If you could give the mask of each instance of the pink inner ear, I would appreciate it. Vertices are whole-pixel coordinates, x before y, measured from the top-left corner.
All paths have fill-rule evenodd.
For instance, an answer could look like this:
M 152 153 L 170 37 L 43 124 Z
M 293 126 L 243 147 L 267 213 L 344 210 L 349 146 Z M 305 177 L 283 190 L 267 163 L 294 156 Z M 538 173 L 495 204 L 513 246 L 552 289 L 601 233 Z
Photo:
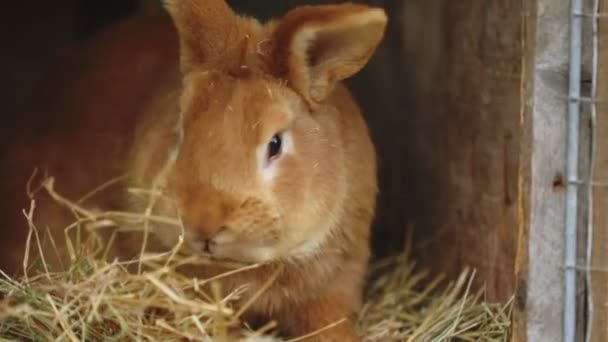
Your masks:
M 314 6 L 295 10 L 286 16 L 275 32 L 276 48 L 273 59 L 276 63 L 281 73 L 285 73 L 293 88 L 299 92 L 311 106 L 323 101 L 332 91 L 336 83 L 352 76 L 364 66 L 383 37 L 386 24 L 386 17 L 382 9 L 372 9 L 366 6 L 344 5 Z
M 320 103 L 333 89 L 336 83 L 353 75 L 365 65 L 375 46 L 369 43 L 369 39 L 365 36 L 370 30 L 367 24 L 361 27 L 341 27 L 336 29 L 320 30 L 315 32 L 305 52 L 306 62 L 305 70 L 299 70 L 307 74 L 309 97 Z
M 383 31 L 383 25 L 377 25 L 380 23 L 373 21 L 363 25 L 346 26 L 317 31 L 308 49 L 308 54 L 311 68 L 326 65 L 330 68 L 339 69 L 348 68 L 343 75 L 336 75 L 341 78 L 350 77 L 366 64 L 369 58 L 378 44 Z
M 309 64 L 312 67 L 329 62 L 340 62 L 340 58 L 347 58 L 357 54 L 357 41 L 362 38 L 357 30 L 341 29 L 343 30 L 321 31 L 317 32 L 313 41 L 312 40 L 307 52 Z

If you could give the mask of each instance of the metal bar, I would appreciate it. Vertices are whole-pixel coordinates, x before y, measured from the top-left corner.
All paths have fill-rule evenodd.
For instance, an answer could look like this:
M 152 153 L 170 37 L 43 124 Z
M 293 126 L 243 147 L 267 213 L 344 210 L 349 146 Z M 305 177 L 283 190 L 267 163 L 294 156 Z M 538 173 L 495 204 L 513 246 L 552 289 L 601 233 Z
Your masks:
M 567 157 L 566 173 L 567 177 L 566 192 L 565 225 L 565 255 L 564 284 L 565 296 L 564 300 L 563 333 L 564 342 L 574 342 L 576 335 L 576 260 L 577 232 L 578 194 L 579 186 L 576 182 L 578 178 L 579 123 L 580 119 L 580 101 L 568 100 L 567 132 Z M 582 18 L 579 14 L 583 12 L 583 0 L 571 0 L 570 26 L 569 69 L 569 99 L 580 99 L 582 39 Z

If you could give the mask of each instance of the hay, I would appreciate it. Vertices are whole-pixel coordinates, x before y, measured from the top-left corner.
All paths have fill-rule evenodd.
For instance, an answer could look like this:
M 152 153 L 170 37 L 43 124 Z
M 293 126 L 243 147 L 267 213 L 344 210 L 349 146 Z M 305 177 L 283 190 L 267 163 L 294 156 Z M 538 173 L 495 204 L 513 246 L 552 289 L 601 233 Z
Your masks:
M 99 236 L 92 234 L 89 240 L 77 243 L 68 241 L 71 262 L 65 270 L 53 270 L 46 263 L 42 252 L 40 235 L 31 221 L 36 202 L 32 201 L 32 206 L 26 215 L 31 226 L 27 244 L 28 254 L 34 247 L 40 251 L 38 259 L 24 261 L 25 276 L 17 279 L 0 272 L 0 340 L 47 341 L 283 341 L 273 335 L 274 321 L 254 330 L 241 323 L 239 317 L 255 299 L 255 295 L 240 306 L 236 303 L 242 296 L 247 284 L 231 293 L 223 293 L 221 283 L 223 278 L 261 265 L 233 265 L 233 270 L 211 279 L 192 279 L 179 274 L 175 269 L 184 265 L 209 262 L 179 253 L 180 243 L 168 253 L 142 254 L 130 261 L 106 261 L 107 248 L 101 248 Z M 356 325 L 366 341 L 507 341 L 510 322 L 510 302 L 505 305 L 485 303 L 482 292 L 473 294 L 470 287 L 475 273 L 466 269 L 454 283 L 443 285 L 441 277 L 431 279 L 426 272 L 418 270 L 407 248 L 402 255 L 380 261 L 371 268 L 373 276 L 367 291 L 366 301 Z M 46 180 L 43 186 L 55 200 L 69 207 L 77 216 L 79 225 L 90 227 L 108 226 L 106 220 L 138 216 L 131 213 L 94 213 L 58 195 L 53 189 L 51 180 Z M 39 272 L 32 274 L 32 265 L 38 265 Z M 304 336 L 290 341 L 304 340 Z M 266 285 L 273 282 L 272 276 Z
M 381 274 L 370 285 L 364 306 L 358 318 L 358 326 L 367 341 L 509 341 L 512 299 L 505 305 L 488 303 L 483 300 L 483 290 L 472 295 L 471 287 L 475 272 L 468 269 L 464 270 L 456 281 L 441 287 L 443 277 L 430 278 L 427 272 L 417 270 L 415 262 L 410 260 L 409 248 L 401 255 L 381 261 L 372 267 L 372 271 Z

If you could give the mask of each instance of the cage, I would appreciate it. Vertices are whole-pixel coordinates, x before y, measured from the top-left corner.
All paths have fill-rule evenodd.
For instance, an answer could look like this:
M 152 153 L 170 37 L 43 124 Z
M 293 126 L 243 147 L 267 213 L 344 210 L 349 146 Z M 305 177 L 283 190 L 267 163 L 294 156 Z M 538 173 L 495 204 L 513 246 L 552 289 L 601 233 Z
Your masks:
M 514 295 L 512 341 L 604 341 L 608 335 L 608 308 L 606 304 L 607 235 L 605 225 L 606 174 L 604 101 L 608 80 L 604 62 L 608 56 L 606 0 L 527 0 L 515 1 L 371 0 L 366 2 L 384 7 L 390 18 L 387 36 L 369 65 L 349 83 L 368 121 L 379 155 L 381 190 L 373 240 L 375 254 L 382 257 L 402 249 L 407 227 L 414 229 L 414 253 L 421 264 L 436 272 L 445 272 L 453 278 L 466 266 L 477 268 L 476 286 L 486 288 L 487 301 L 506 302 Z M 13 2 L 3 16 L 2 40 L 6 41 L 2 66 L 2 96 L 8 128 L 3 136 L 6 145 L 13 137 L 11 127 L 23 126 L 15 110 L 47 68 L 55 52 L 85 38 L 108 23 L 138 12 L 159 10 L 157 1 L 90 1 L 64 0 L 51 3 Z M 276 16 L 297 5 L 332 1 L 267 0 L 263 2 L 233 0 L 228 2 L 238 11 L 264 20 Z M 36 29 L 23 31 L 23 24 Z

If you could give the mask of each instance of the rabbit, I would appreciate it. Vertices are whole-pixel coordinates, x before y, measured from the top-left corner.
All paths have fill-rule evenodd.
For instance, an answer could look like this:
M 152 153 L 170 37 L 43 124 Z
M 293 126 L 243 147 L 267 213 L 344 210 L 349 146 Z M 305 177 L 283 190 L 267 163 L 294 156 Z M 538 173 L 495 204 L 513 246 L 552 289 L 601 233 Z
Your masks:
M 164 0 L 170 18 L 124 25 L 104 37 L 89 52 L 111 57 L 95 59 L 84 68 L 105 68 L 105 74 L 91 70 L 71 91 L 102 96 L 73 106 L 90 108 L 88 116 L 76 118 L 60 139 L 56 133 L 40 139 L 47 169 L 57 174 L 57 187 L 75 197 L 103 178 L 126 173 L 125 185 L 132 188 L 157 189 L 161 195 L 153 207 L 155 215 L 180 217 L 181 229 L 173 225 L 154 224 L 151 228 L 151 245 L 169 249 L 182 239 L 188 253 L 224 260 L 265 264 L 227 279 L 223 285 L 228 291 L 246 283 L 252 293 L 261 288 L 270 276 L 277 273 L 276 281 L 246 310 L 245 321 L 276 320 L 282 335 L 295 337 L 314 332 L 346 317 L 344 322 L 310 337 L 311 341 L 361 341 L 352 321 L 361 306 L 366 270 L 370 255 L 369 238 L 378 192 L 375 149 L 365 121 L 353 96 L 342 82 L 363 69 L 384 37 L 388 17 L 381 8 L 349 3 L 295 7 L 281 18 L 264 23 L 237 14 L 222 0 Z M 150 204 L 145 196 L 108 194 L 94 204 L 102 208 L 123 207 L 139 211 Z M 186 274 L 203 278 L 216 270 L 212 265 L 186 268 Z M 4 158 L 10 160 L 36 154 L 28 144 Z M 135 242 L 126 239 L 119 242 L 119 254 L 135 251 Z M 39 223 L 60 220 L 46 209 Z M 122 36 L 130 30 L 140 36 L 132 41 Z M 111 37 L 125 42 L 112 48 Z M 99 114 L 97 106 L 116 109 Z M 70 103 L 72 94 L 62 96 Z

